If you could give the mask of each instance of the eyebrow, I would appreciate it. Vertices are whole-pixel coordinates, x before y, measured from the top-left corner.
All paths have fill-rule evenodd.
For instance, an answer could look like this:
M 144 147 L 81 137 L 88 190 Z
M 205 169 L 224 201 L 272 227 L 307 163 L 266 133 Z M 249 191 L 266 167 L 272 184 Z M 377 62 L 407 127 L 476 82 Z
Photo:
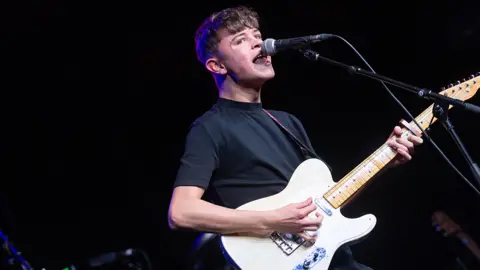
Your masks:
M 240 33 L 233 37 L 230 43 L 232 43 L 238 38 L 242 36 L 245 36 L 245 33 L 243 32 L 241 33 Z
M 243 33 L 240 33 L 233 37 L 230 43 L 234 42 L 236 39 L 242 36 L 245 36 L 245 32 L 241 32 Z M 253 31 L 254 34 L 260 33 L 261 34 L 259 30 L 258 29 L 256 29 L 254 30 Z

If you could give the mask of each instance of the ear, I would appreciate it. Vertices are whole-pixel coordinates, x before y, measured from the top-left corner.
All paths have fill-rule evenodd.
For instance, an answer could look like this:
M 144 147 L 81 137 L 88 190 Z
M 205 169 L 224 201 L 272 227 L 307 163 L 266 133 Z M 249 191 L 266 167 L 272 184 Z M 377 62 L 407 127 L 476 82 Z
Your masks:
M 216 74 L 223 75 L 227 74 L 227 70 L 225 66 L 220 62 L 218 58 L 213 57 L 208 59 L 205 64 L 206 68 L 211 72 Z

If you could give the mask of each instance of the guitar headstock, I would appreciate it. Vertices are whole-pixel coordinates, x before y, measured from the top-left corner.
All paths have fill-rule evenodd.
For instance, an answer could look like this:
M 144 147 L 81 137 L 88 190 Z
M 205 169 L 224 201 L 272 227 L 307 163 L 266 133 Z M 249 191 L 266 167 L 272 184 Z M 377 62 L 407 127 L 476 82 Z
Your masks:
M 443 235 L 446 236 L 455 235 L 462 231 L 461 227 L 450 218 L 445 212 L 441 211 L 436 211 L 432 216 L 432 226 L 434 226 L 435 227 L 437 231 L 439 231 L 443 232 Z
M 453 98 L 458 99 L 464 101 L 469 99 L 475 95 L 480 87 L 480 71 L 474 75 L 473 74 L 466 78 L 462 79 L 462 82 L 458 80 L 455 84 L 450 84 L 446 87 L 442 87 L 440 94 Z

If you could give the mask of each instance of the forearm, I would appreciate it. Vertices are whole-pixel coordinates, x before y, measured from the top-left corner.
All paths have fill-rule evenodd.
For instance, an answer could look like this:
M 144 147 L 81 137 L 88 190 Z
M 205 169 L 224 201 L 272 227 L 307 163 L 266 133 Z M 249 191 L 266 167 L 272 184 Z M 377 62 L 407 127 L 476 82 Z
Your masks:
M 180 202 L 172 207 L 173 211 L 170 211 L 170 217 L 171 227 L 178 228 L 184 228 L 221 234 L 245 233 L 268 230 L 266 212 L 262 211 L 251 211 L 231 209 L 215 205 L 200 199 L 188 202 Z

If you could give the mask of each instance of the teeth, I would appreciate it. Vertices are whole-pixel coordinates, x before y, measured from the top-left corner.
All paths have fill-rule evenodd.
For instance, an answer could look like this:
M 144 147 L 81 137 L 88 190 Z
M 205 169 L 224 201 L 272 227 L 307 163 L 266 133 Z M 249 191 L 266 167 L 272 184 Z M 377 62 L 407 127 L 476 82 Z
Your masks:
M 265 59 L 265 57 L 261 55 L 260 55 L 256 57 L 255 57 L 253 61 L 255 62 L 256 61 L 260 59 Z
M 267 56 L 265 56 L 261 54 L 260 54 L 254 58 L 253 63 L 262 65 L 266 63 L 267 61 Z

